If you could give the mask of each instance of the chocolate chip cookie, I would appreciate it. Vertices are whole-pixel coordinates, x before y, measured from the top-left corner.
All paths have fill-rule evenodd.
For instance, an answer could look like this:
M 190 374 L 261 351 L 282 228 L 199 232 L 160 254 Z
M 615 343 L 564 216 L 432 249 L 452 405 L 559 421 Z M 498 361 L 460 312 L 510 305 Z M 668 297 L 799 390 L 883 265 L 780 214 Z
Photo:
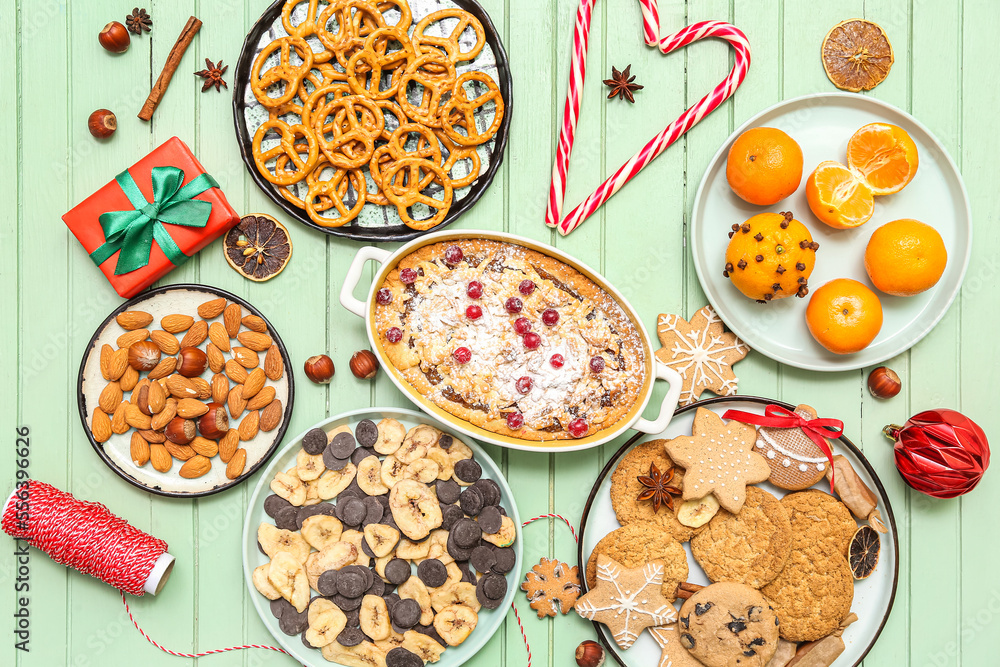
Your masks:
M 708 667 L 765 667 L 774 653 L 779 636 L 779 621 L 774 609 L 760 592 L 744 584 L 726 582 L 713 584 L 695 593 L 682 606 L 678 620 L 679 642 L 695 658 Z
M 677 585 L 688 578 L 688 568 L 686 554 L 680 543 L 664 530 L 659 523 L 652 521 L 642 521 L 629 524 L 610 533 L 600 540 L 589 557 L 586 572 L 587 586 L 592 589 L 597 583 L 597 556 L 602 553 L 627 568 L 635 568 L 657 559 L 664 561 L 665 566 L 662 593 L 668 600 L 674 601 Z

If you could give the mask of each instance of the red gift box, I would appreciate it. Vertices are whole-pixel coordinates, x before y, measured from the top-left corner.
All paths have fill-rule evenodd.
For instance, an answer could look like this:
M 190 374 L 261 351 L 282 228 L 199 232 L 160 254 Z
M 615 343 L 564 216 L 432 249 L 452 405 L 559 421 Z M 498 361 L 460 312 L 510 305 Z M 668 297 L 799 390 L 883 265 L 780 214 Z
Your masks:
M 149 286 L 237 224 L 240 218 L 218 186 L 195 157 L 186 144 L 176 136 L 168 140 L 64 215 L 63 220 L 105 275 L 120 297 L 130 298 Z M 184 200 L 177 206 L 155 200 L 153 187 L 154 168 L 158 168 L 158 178 L 181 188 L 177 195 Z M 139 220 L 129 228 L 122 226 L 120 236 L 106 237 L 109 216 L 130 222 Z M 197 222 L 178 222 L 178 211 L 204 214 L 208 208 L 194 200 L 211 204 L 206 223 L 203 216 L 193 215 Z M 121 250 L 117 249 L 123 242 L 130 244 L 125 260 L 119 265 Z M 184 187 L 193 192 L 208 187 L 198 194 L 186 199 Z M 161 204 L 166 212 L 172 209 L 173 213 L 159 213 Z M 131 197 L 126 191 L 132 183 Z M 144 264 L 127 271 L 134 264 Z M 144 260 L 148 244 L 148 261 Z

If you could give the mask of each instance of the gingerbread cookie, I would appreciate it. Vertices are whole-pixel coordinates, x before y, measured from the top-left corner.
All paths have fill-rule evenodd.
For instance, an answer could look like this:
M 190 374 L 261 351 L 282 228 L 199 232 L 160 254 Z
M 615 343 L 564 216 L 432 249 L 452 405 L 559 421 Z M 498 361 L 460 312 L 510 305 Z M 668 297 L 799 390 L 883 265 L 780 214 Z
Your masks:
M 779 635 L 779 621 L 773 608 L 759 591 L 739 583 L 726 582 L 713 584 L 692 595 L 681 608 L 678 623 L 680 644 L 695 658 L 708 667 L 765 667 L 775 651 Z
M 680 543 L 663 530 L 661 525 L 652 521 L 642 521 L 629 524 L 613 531 L 599 541 L 592 552 L 587 563 L 586 576 L 588 588 L 592 588 L 597 585 L 597 563 L 599 555 L 605 555 L 628 567 L 636 567 L 656 559 L 662 560 L 665 564 L 664 579 L 662 594 L 672 602 L 675 598 L 677 585 L 687 579 L 689 573 L 686 553 Z
M 676 610 L 662 594 L 665 564 L 662 560 L 654 560 L 635 568 L 627 568 L 618 562 L 604 555 L 599 555 L 597 566 L 597 585 L 577 601 L 574 608 L 583 618 L 602 623 L 607 626 L 617 644 L 624 649 L 630 648 L 644 628 L 669 624 L 677 620 Z
M 650 628 L 650 632 L 661 649 L 661 654 L 658 667 L 702 667 L 702 663 L 697 660 L 680 644 L 679 637 L 678 624 L 674 623 L 669 625 Z
M 770 469 L 764 457 L 752 451 L 756 436 L 755 427 L 735 421 L 724 422 L 720 416 L 707 408 L 697 408 L 691 436 L 680 436 L 665 442 L 665 450 L 674 462 L 685 468 L 683 487 L 683 499 L 688 500 L 703 497 L 711 493 L 716 497 L 721 507 L 736 514 L 742 507 L 746 497 L 746 485 L 768 480 Z
M 774 579 L 785 565 L 790 551 L 792 531 L 787 511 L 773 495 L 755 487 L 749 487 L 743 508 L 736 515 L 722 509 L 707 525 L 706 529 L 691 540 L 692 554 L 712 582 L 724 581 L 740 583 L 758 589 Z
M 757 430 L 756 450 L 764 456 L 771 470 L 769 481 L 780 488 L 796 491 L 809 488 L 821 480 L 828 470 L 829 462 L 825 454 L 808 435 L 799 428 L 778 428 L 765 426 Z M 808 405 L 798 405 L 794 412 L 804 419 L 811 420 L 818 418 L 816 411 Z
M 854 593 L 854 579 L 847 560 L 839 550 L 832 548 L 827 543 L 819 542 L 814 544 L 793 546 L 785 567 L 780 574 L 760 591 L 771 601 L 780 621 L 780 636 L 787 640 L 797 642 L 818 640 L 836 630 L 850 611 Z
M 852 539 L 858 527 L 857 523 L 846 506 L 834 497 L 822 491 L 816 490 L 809 490 L 786 495 L 780 502 L 788 512 L 792 531 L 792 547 L 809 546 L 815 544 L 822 544 L 847 557 Z
M 655 465 L 662 477 L 673 472 L 668 485 L 681 489 L 683 480 L 683 469 L 673 463 L 663 447 L 665 440 L 652 440 L 636 446 L 626 453 L 612 474 L 611 495 L 612 505 L 619 523 L 625 525 L 638 521 L 656 521 L 679 542 L 687 542 L 696 531 L 679 523 L 674 512 L 679 502 L 675 501 L 673 509 L 663 504 L 656 510 L 652 499 L 639 501 L 639 496 L 649 488 L 638 479 L 649 475 L 651 467 Z
M 683 377 L 683 387 L 678 405 L 687 405 L 698 400 L 706 388 L 718 395 L 731 395 L 737 392 L 738 379 L 732 369 L 732 365 L 746 356 L 750 348 L 734 334 L 726 332 L 724 324 L 710 305 L 699 310 L 691 319 L 690 323 L 676 315 L 659 314 L 657 325 L 657 334 L 663 347 L 654 353 L 658 359 L 678 372 Z
M 569 565 L 553 559 L 541 558 L 538 564 L 526 573 L 525 581 L 521 583 L 521 589 L 526 592 L 531 608 L 537 612 L 538 618 L 568 613 L 581 594 L 581 589 L 578 571 L 578 567 Z

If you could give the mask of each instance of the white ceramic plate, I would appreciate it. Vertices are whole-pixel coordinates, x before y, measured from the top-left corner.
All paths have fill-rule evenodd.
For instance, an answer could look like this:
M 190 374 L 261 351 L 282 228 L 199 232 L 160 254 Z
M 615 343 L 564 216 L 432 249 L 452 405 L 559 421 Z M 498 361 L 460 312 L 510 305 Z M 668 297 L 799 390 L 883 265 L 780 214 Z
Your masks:
M 848 627 L 843 636 L 847 648 L 831 667 L 858 666 L 878 637 L 893 605 L 898 573 L 898 541 L 893 513 L 884 489 L 870 465 L 853 443 L 843 437 L 833 443 L 834 453 L 845 456 L 862 479 L 878 496 L 878 506 L 888 531 L 881 536 L 881 553 L 877 568 L 869 578 L 856 582 L 852 610 L 860 620 Z M 729 408 L 762 414 L 766 405 L 775 404 L 791 409 L 795 407 L 776 401 L 752 397 L 734 400 L 724 397 L 717 397 L 679 408 L 666 431 L 658 435 L 640 435 L 631 439 L 609 460 L 595 484 L 582 518 L 579 551 L 580 572 L 584 571 L 587 560 L 599 540 L 619 527 L 610 499 L 611 475 L 623 455 L 636 444 L 659 438 L 668 439 L 682 435 L 690 435 L 696 408 L 706 407 L 721 415 Z M 603 625 L 595 623 L 601 640 L 624 667 L 645 667 L 658 664 L 661 651 L 649 632 L 643 632 L 633 646 L 625 652 L 619 648 Z M 688 582 L 703 585 L 711 583 L 692 556 L 689 543 L 684 543 L 689 569 Z M 756 485 L 780 498 L 788 492 L 767 483 Z M 813 488 L 829 491 L 827 483 L 823 480 Z
M 828 93 L 800 97 L 780 103 L 751 118 L 733 133 L 714 157 L 699 186 L 693 209 L 690 240 L 696 271 L 708 299 L 729 328 L 753 348 L 774 360 L 804 369 L 827 371 L 851 370 L 880 363 L 909 349 L 929 332 L 944 315 L 961 286 L 971 251 L 972 225 L 968 198 L 958 169 L 942 145 L 927 128 L 905 112 L 876 99 L 851 93 Z M 864 267 L 863 254 L 871 234 L 885 223 L 902 218 L 915 218 L 936 228 L 943 238 L 949 255 L 947 267 L 937 286 L 914 297 L 896 297 L 878 293 L 885 314 L 882 330 L 870 346 L 852 355 L 835 355 L 818 344 L 809 333 L 805 319 L 806 299 L 791 297 L 763 305 L 744 297 L 722 273 L 730 228 L 761 212 L 791 210 L 820 244 L 815 269 L 808 282 L 811 292 L 834 278 L 853 278 L 873 288 Z M 805 197 L 806 180 L 821 160 L 845 162 L 847 141 L 857 129 L 871 122 L 885 122 L 901 126 L 917 144 L 920 165 L 913 180 L 898 194 L 876 197 L 874 215 L 869 222 L 854 230 L 834 230 L 813 217 Z M 760 126 L 775 127 L 788 133 L 802 147 L 804 162 L 802 183 L 792 196 L 770 207 L 749 205 L 731 191 L 725 173 L 729 145 L 745 130 Z
M 320 427 L 328 432 L 342 425 L 349 425 L 353 431 L 357 423 L 365 418 L 377 422 L 385 417 L 395 419 L 408 429 L 421 424 L 428 424 L 452 435 L 472 449 L 475 459 L 483 467 L 482 477 L 494 480 L 501 488 L 501 504 L 514 523 L 517 536 L 513 545 L 516 557 L 514 568 L 506 575 L 508 586 L 507 593 L 500 606 L 493 610 L 480 609 L 477 627 L 467 640 L 457 647 L 448 647 L 434 667 L 458 667 L 468 660 L 485 645 L 502 624 L 519 585 L 522 562 L 522 543 L 521 522 L 513 495 L 503 475 L 491 457 L 477 444 L 469 438 L 459 436 L 447 426 L 417 411 L 397 408 L 365 408 L 331 417 L 311 428 Z M 308 667 L 325 667 L 333 663 L 325 661 L 319 649 L 307 649 L 298 636 L 284 635 L 269 608 L 269 601 L 257 591 L 252 582 L 252 570 L 269 560 L 257 547 L 257 528 L 263 522 L 275 522 L 263 510 L 264 499 L 270 494 L 269 484 L 275 473 L 293 467 L 305 431 L 285 445 L 263 472 L 251 498 L 244 527 L 243 568 L 249 594 L 262 621 L 281 646 L 299 663 Z

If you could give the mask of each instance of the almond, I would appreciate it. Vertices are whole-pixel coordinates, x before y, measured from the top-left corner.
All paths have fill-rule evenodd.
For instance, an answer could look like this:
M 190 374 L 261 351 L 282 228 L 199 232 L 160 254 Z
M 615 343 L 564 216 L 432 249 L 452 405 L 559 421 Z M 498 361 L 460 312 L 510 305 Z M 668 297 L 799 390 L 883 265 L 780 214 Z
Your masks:
M 204 320 L 197 320 L 188 330 L 180 342 L 180 347 L 198 347 L 205 341 L 208 336 L 209 326 Z
M 186 419 L 192 419 L 205 414 L 209 410 L 208 406 L 200 401 L 193 398 L 184 398 L 177 401 L 177 415 Z
M 111 359 L 114 352 L 114 348 L 107 344 L 103 344 L 100 353 L 100 369 L 102 377 L 106 380 L 110 380 L 110 371 Z
M 166 440 L 163 445 L 172 457 L 182 461 L 187 461 L 196 455 L 196 452 L 188 445 L 179 445 Z
M 282 404 L 280 400 L 273 400 L 261 411 L 260 415 L 259 426 L 262 431 L 270 432 L 280 424 L 283 414 Z
M 277 381 L 283 376 L 284 364 L 281 353 L 276 344 L 272 344 L 267 351 L 263 367 L 266 375 L 272 380 Z
M 168 398 L 165 402 L 164 407 L 151 418 L 151 428 L 157 430 L 161 430 L 176 416 L 177 402 L 176 398 Z
M 242 384 L 247 380 L 248 374 L 245 368 L 237 362 L 233 360 L 230 360 L 225 363 L 225 372 L 230 380 L 238 384 Z
M 269 335 L 252 331 L 243 331 L 236 336 L 240 343 L 254 351 L 262 352 L 268 349 L 272 344 L 272 340 Z
M 127 407 L 131 403 L 123 400 L 118 406 L 111 418 L 111 429 L 114 434 L 122 434 L 129 430 L 130 427 L 125 418 L 125 412 Z
M 203 400 L 210 398 L 212 394 L 211 386 L 208 381 L 201 377 L 188 378 L 198 392 L 197 398 Z
M 118 382 L 112 381 L 105 386 L 100 395 L 98 403 L 101 409 L 107 414 L 113 414 L 121 401 L 123 397 L 123 393 Z
M 153 330 L 149 335 L 151 341 L 160 349 L 163 354 L 170 355 L 174 355 L 178 353 L 180 346 L 178 339 L 171 333 L 161 330 Z
M 211 386 L 212 391 L 211 396 L 213 401 L 219 403 L 225 403 L 228 397 L 229 389 L 229 379 L 223 374 L 217 373 L 212 377 Z
M 242 397 L 248 400 L 254 396 L 263 388 L 266 382 L 266 378 L 263 369 L 257 368 L 250 372 L 243 384 L 243 388 Z
M 172 459 L 171 455 L 164 444 L 149 444 L 150 461 L 154 469 L 160 472 L 168 472 L 172 466 Z
M 149 443 L 137 432 L 133 432 L 131 437 L 130 448 L 131 458 L 134 464 L 138 467 L 144 466 L 150 459 L 150 454 Z
M 230 339 L 236 337 L 240 330 L 242 310 L 239 304 L 234 303 L 227 306 L 224 311 L 223 316 L 224 325 Z
M 262 409 L 269 405 L 274 400 L 276 393 L 275 387 L 270 386 L 265 386 L 251 398 L 247 402 L 247 409 L 252 410 Z M 246 389 L 244 385 L 244 395 L 246 391 Z
M 148 387 L 150 381 L 146 378 L 142 378 L 136 385 L 133 389 L 132 393 L 130 397 L 130 404 L 138 406 L 141 391 L 144 387 Z
M 245 368 L 250 369 L 256 368 L 259 364 L 259 357 L 258 353 L 245 347 L 239 346 L 234 346 L 232 349 L 232 358 Z
M 230 339 L 224 325 L 220 322 L 213 322 L 208 329 L 208 336 L 211 343 L 217 347 L 221 351 L 228 352 L 231 348 Z
M 241 441 L 248 441 L 253 439 L 259 432 L 259 411 L 252 411 L 247 413 L 245 417 L 241 421 L 238 427 L 239 437 Z
M 136 343 L 146 340 L 149 336 L 149 330 L 145 329 L 138 329 L 124 333 L 117 338 L 116 342 L 119 348 L 127 348 Z
M 211 460 L 201 455 L 196 455 L 182 465 L 179 472 L 180 476 L 187 478 L 197 478 L 202 476 L 208 472 L 211 468 Z
M 227 398 L 227 403 L 231 418 L 235 420 L 239 418 L 246 408 L 247 401 L 242 398 L 243 385 L 237 385 L 231 389 Z
M 135 431 L 150 444 L 161 444 L 166 441 L 165 435 L 161 432 L 152 429 L 148 430 Z
M 221 297 L 202 303 L 197 310 L 199 316 L 206 320 L 213 319 L 221 314 L 226 306 L 226 299 Z
M 129 366 L 128 361 L 128 348 L 122 348 L 113 352 L 109 362 L 108 380 L 119 380 Z
M 176 314 L 172 314 L 164 317 L 159 321 L 162 329 L 170 333 L 175 334 L 185 331 L 191 327 L 194 323 L 194 318 L 188 315 Z
M 223 354 L 215 345 L 210 342 L 206 347 L 207 364 L 213 373 L 220 373 L 224 368 L 225 362 L 225 358 Z
M 218 442 L 218 452 L 221 459 L 224 463 L 228 463 L 239 447 L 239 435 L 237 429 L 230 428 L 227 432 Z
M 251 314 L 242 318 L 242 323 L 244 327 L 253 331 L 261 333 L 267 333 L 267 325 L 263 318 Z
M 139 371 L 130 366 L 129 366 L 122 375 L 118 382 L 123 391 L 132 391 L 140 380 Z
M 135 403 L 142 413 L 146 415 L 151 416 L 153 413 L 148 403 L 149 383 L 148 382 L 140 388 L 138 392 L 133 392 L 133 394 L 138 396 L 136 403 Z
M 117 323 L 124 329 L 129 331 L 143 328 L 153 322 L 153 316 L 147 312 L 141 311 L 124 311 L 116 316 Z
M 198 454 L 210 458 L 218 454 L 218 443 L 214 440 L 209 439 L 201 436 L 196 436 L 189 444 L 195 451 Z
M 99 443 L 105 442 L 111 437 L 112 433 L 111 421 L 107 414 L 98 407 L 95 407 L 92 414 L 91 427 L 94 440 Z
M 177 374 L 172 374 L 166 378 L 166 387 L 170 394 L 179 399 L 195 398 L 199 395 L 199 391 L 189 379 Z
M 176 369 L 176 357 L 169 356 L 164 358 L 149 372 L 148 377 L 151 380 L 157 380 L 169 376 Z
M 242 473 L 246 463 L 246 449 L 240 448 L 230 460 L 227 465 L 226 470 L 226 475 L 228 479 L 234 480 L 238 478 Z
M 131 404 L 126 406 L 125 415 L 126 422 L 132 427 L 139 430 L 146 430 L 151 428 L 151 420 L 150 416 L 143 414 L 137 406 Z
M 147 400 L 149 408 L 152 414 L 157 414 L 164 409 L 167 397 L 165 391 L 159 382 L 152 382 L 149 387 Z

